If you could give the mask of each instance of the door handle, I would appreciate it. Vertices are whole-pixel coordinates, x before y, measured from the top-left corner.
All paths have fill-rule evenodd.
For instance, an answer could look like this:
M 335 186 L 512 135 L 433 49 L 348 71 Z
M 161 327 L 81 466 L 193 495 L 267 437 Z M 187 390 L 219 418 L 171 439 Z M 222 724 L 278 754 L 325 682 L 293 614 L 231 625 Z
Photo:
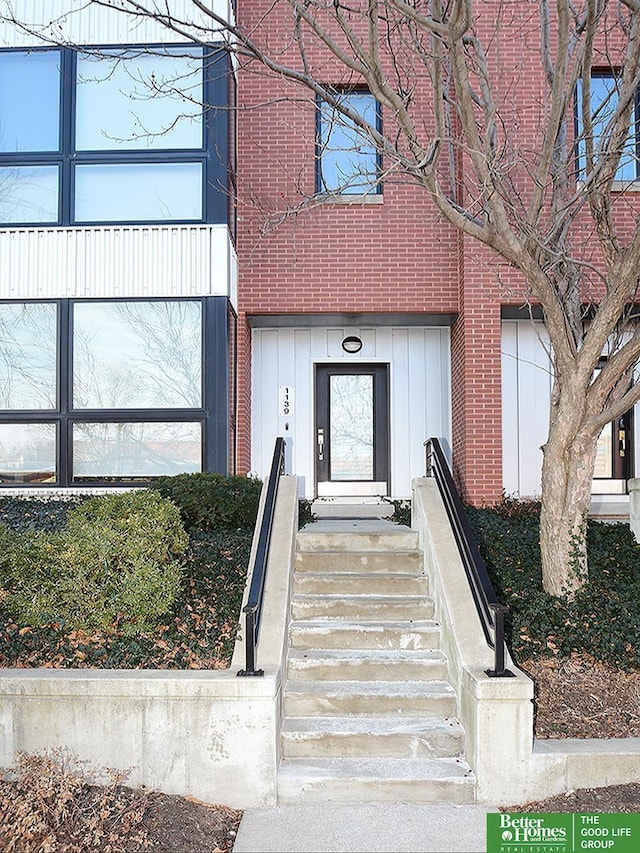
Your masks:
M 319 461 L 324 461 L 324 441 L 325 443 L 324 429 L 320 428 L 317 431 L 318 460 Z
M 626 450 L 626 431 L 621 429 L 619 431 L 619 439 L 618 443 L 619 445 L 619 455 L 624 458 Z

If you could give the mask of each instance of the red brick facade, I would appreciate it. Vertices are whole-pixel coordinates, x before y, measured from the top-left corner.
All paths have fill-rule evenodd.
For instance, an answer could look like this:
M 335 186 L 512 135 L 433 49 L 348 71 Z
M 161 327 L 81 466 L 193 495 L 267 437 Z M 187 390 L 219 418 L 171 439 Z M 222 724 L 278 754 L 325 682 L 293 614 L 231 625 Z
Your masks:
M 466 500 L 477 503 L 497 501 L 502 493 L 501 358 L 501 302 L 519 301 L 506 287 L 512 276 L 479 242 L 461 235 L 439 215 L 423 188 L 394 171 L 385 178 L 383 194 L 360 203 L 313 202 L 315 110 L 314 95 L 254 67 L 239 73 L 238 159 L 239 163 L 239 287 L 241 311 L 239 337 L 239 465 L 242 470 L 250 469 L 250 332 L 245 322 L 246 316 L 271 314 L 374 313 L 396 312 L 452 315 L 456 318 L 451 330 L 451 386 L 452 446 L 455 472 Z M 513 18 L 499 30 L 505 74 L 505 97 L 513 98 L 513 111 L 525 119 L 519 130 L 535 136 L 541 106 L 533 98 L 524 114 L 519 107 L 540 83 L 523 72 L 522 22 Z M 287 41 L 286 4 L 254 2 L 239 5 L 243 22 L 268 10 L 259 34 L 273 49 Z M 342 79 L 345 72 L 323 59 L 327 81 Z M 480 4 L 492 26 L 498 26 L 489 8 L 497 4 Z M 519 66 L 517 92 L 509 75 L 515 66 Z M 508 4 L 522 18 L 527 4 Z M 529 44 L 529 54 L 535 55 L 535 44 Z M 291 49 L 283 58 L 294 61 Z M 431 115 L 426 101 L 425 116 Z

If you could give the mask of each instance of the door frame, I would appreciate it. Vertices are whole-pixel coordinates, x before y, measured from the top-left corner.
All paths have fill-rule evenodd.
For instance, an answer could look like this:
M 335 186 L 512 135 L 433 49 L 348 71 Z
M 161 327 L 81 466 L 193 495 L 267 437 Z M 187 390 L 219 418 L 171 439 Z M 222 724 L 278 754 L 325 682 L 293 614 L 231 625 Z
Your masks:
M 592 481 L 592 494 L 626 494 L 628 490 L 628 480 L 633 477 L 634 467 L 634 409 L 632 408 L 610 423 L 611 429 L 611 457 L 612 477 L 594 477 Z
M 391 397 L 390 392 L 390 363 L 386 361 L 341 361 L 319 362 L 313 364 L 313 431 L 314 477 L 315 495 L 321 497 L 337 496 L 360 497 L 390 494 L 391 477 L 390 462 L 391 453 L 390 434 Z M 372 481 L 330 480 L 330 423 L 329 390 L 330 375 L 373 374 L 373 414 L 374 468 Z M 319 430 L 324 430 L 323 455 L 320 460 Z

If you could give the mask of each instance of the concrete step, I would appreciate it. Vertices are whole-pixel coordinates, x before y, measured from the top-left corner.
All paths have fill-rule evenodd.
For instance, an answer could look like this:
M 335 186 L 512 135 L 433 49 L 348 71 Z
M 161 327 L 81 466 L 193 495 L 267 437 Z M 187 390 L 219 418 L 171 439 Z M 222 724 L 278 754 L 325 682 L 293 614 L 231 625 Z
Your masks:
M 364 595 L 345 596 L 341 595 L 309 595 L 297 594 L 292 597 L 291 610 L 293 620 L 317 619 L 378 621 L 382 623 L 403 620 L 409 622 L 416 620 L 433 618 L 433 600 L 425 596 L 402 596 L 390 595 L 386 596 Z
M 290 638 L 292 648 L 305 649 L 438 649 L 440 642 L 440 629 L 437 623 L 431 620 L 420 620 L 409 623 L 403 621 L 382 623 L 365 621 L 352 623 L 335 620 L 326 620 L 320 621 L 306 620 L 291 623 Z
M 330 758 L 310 760 L 290 758 L 282 761 L 278 773 L 278 803 L 333 802 L 429 802 L 470 803 L 474 801 L 474 776 L 468 765 L 461 759 L 434 759 L 430 760 L 375 758 Z
M 295 557 L 296 561 L 296 572 L 331 573 L 390 573 L 416 576 L 421 575 L 423 569 L 421 552 L 413 549 L 402 549 L 398 551 L 374 551 L 354 548 L 348 551 L 330 549 L 322 550 L 297 550 Z
M 287 677 L 297 680 L 360 681 L 407 681 L 414 680 L 418 681 L 443 680 L 447 678 L 448 668 L 445 655 L 440 650 L 305 650 L 289 649 Z
M 410 528 L 384 521 L 360 522 L 356 521 L 352 524 L 334 521 L 324 521 L 304 527 L 297 535 L 297 548 L 301 551 L 361 551 L 412 550 L 418 548 L 418 534 Z
M 393 515 L 395 509 L 392 503 L 383 500 L 360 497 L 351 499 L 343 497 L 337 498 L 319 498 L 313 501 L 310 509 L 317 519 L 342 519 L 358 520 L 386 519 Z
M 284 713 L 286 717 L 297 717 L 333 715 L 339 716 L 360 714 L 369 715 L 423 715 L 450 717 L 456 713 L 456 695 L 450 684 L 444 681 L 420 682 L 385 681 L 366 682 L 358 681 L 330 681 L 288 680 L 285 687 L 284 700 Z
M 282 729 L 282 747 L 284 757 L 293 758 L 354 757 L 437 758 L 460 756 L 463 752 L 464 732 L 459 722 L 454 718 L 405 717 L 347 716 L 348 717 L 287 718 Z
M 294 594 L 347 595 L 361 594 L 380 595 L 428 595 L 429 587 L 428 577 L 424 575 L 416 576 L 398 573 L 388 573 L 372 574 L 361 572 L 348 573 L 296 572 L 294 576 Z

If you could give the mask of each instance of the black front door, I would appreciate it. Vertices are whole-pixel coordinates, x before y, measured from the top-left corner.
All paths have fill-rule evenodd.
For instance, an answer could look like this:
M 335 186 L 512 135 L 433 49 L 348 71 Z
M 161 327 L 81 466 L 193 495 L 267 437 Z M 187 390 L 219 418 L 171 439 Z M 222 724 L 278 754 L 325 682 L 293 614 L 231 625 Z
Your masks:
M 316 475 L 318 496 L 371 496 L 389 494 L 389 419 L 388 364 L 317 365 L 315 379 Z

